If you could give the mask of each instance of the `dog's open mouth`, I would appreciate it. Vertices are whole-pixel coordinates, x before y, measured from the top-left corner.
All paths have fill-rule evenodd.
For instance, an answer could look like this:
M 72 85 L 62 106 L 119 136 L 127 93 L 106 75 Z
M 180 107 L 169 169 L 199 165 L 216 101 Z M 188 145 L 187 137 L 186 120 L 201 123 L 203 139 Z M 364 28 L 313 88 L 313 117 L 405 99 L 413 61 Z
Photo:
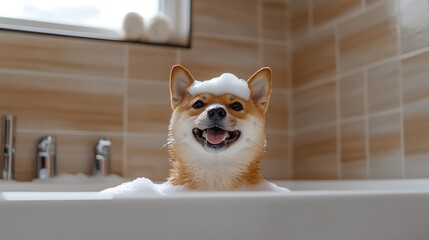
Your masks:
M 229 131 L 223 129 L 218 127 L 211 127 L 213 128 L 209 128 L 202 130 L 203 129 L 194 128 L 193 130 L 193 134 L 196 139 L 205 147 L 206 147 L 217 150 L 223 149 L 224 147 L 228 146 L 233 143 L 239 138 L 241 133 L 239 130 Z

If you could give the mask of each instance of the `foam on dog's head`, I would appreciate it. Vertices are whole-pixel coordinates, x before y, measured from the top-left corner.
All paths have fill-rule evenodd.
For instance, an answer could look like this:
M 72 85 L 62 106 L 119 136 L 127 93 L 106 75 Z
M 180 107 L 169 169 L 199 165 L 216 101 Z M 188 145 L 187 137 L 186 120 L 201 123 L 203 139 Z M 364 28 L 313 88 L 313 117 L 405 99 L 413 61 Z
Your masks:
M 220 95 L 229 93 L 237 96 L 245 100 L 249 100 L 250 94 L 250 90 L 246 81 L 242 79 L 237 78 L 234 74 L 229 73 L 225 73 L 220 76 L 206 81 L 194 81 L 192 85 L 187 89 L 191 95 L 195 95 L 203 93 L 210 93 L 214 95 Z

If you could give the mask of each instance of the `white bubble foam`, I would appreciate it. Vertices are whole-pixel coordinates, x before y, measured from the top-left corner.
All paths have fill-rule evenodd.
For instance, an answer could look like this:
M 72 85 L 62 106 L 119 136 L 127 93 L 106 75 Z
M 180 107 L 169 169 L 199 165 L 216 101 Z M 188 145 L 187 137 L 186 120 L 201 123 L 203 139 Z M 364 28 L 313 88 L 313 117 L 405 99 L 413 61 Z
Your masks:
M 249 100 L 250 94 L 250 90 L 248 86 L 246 81 L 237 77 L 233 74 L 229 73 L 225 73 L 220 76 L 210 80 L 202 81 L 194 81 L 192 85 L 188 88 L 188 92 L 192 95 L 195 95 L 203 93 L 210 93 L 214 95 L 232 94 L 245 100 Z

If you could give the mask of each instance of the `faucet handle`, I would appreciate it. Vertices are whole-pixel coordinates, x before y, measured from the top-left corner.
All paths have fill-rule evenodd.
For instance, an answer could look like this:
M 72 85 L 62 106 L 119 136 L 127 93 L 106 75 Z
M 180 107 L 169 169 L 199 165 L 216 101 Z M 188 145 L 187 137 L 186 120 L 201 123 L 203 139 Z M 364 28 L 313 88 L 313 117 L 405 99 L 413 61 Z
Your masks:
M 15 147 L 16 125 L 16 117 L 10 114 L 2 115 L 1 131 L 0 148 L 0 152 L 2 168 L 1 178 L 7 180 L 13 180 L 15 176 L 14 177 L 15 154 Z
M 56 175 L 56 142 L 54 136 L 45 136 L 39 140 L 38 145 L 38 149 L 36 165 L 36 177 L 39 179 L 46 179 L 52 177 Z
M 101 138 L 95 147 L 95 161 L 94 165 L 93 174 L 96 175 L 106 176 L 110 174 L 110 149 L 112 145 L 112 143 L 110 139 L 106 138 Z

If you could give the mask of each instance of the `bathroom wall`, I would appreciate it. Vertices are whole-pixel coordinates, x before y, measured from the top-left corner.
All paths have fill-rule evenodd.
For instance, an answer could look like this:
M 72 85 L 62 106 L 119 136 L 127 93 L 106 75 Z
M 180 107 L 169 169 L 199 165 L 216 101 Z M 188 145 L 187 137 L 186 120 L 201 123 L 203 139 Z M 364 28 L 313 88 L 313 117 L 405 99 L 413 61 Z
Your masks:
M 273 69 L 274 87 L 268 112 L 267 129 L 268 150 L 262 167 L 266 177 L 277 179 L 291 177 L 289 115 L 291 96 L 289 62 L 289 43 L 287 39 L 287 4 L 282 0 L 199 0 L 193 2 L 194 7 L 192 49 L 183 49 L 127 44 L 0 31 L 0 114 L 11 113 L 17 115 L 16 178 L 23 181 L 34 178 L 36 146 L 37 140 L 42 136 L 52 134 L 57 138 L 58 173 L 91 173 L 94 146 L 100 137 L 109 137 L 113 141 L 112 158 L 112 173 L 131 178 L 145 176 L 157 181 L 167 178 L 169 165 L 166 147 L 167 131 L 171 112 L 168 87 L 169 72 L 172 65 L 179 63 L 188 68 L 197 79 L 208 79 L 224 72 L 232 72 L 245 80 L 262 66 L 269 66 Z
M 361 179 L 410 178 L 429 177 L 429 20 L 428 16 L 429 2 L 425 0 L 290 0 L 289 4 L 291 49 L 292 120 L 293 144 L 292 150 L 293 160 L 293 179 Z

